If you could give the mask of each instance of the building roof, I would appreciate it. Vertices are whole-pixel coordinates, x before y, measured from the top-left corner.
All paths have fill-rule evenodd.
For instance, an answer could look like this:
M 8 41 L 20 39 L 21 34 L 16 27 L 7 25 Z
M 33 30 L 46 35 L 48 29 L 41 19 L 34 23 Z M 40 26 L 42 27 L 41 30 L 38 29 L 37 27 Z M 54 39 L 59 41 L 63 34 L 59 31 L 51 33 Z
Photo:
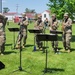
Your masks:
M 49 9 L 48 11 L 47 9 L 46 12 L 50 13 Z
M 28 18 L 32 18 L 33 19 L 35 14 L 33 13 L 26 13 L 26 15 Z
M 18 13 L 14 12 L 10 12 L 6 13 L 2 13 L 5 15 L 16 15 Z
M 51 13 L 50 10 L 46 10 L 42 12 L 42 13 L 46 12 L 50 14 Z

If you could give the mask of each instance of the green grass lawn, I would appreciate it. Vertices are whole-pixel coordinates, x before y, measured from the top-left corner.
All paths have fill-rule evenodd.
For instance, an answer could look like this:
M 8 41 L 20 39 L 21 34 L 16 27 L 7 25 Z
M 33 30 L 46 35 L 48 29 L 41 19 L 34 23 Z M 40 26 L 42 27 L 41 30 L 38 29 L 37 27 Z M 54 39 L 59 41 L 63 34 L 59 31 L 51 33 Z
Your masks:
M 11 32 L 9 32 L 8 28 L 11 27 L 19 27 L 18 25 L 11 22 L 10 21 L 10 25 L 7 25 L 6 28 L 6 43 L 5 47 L 6 47 L 5 51 L 5 55 L 1 56 L 0 54 L 0 61 L 4 63 L 5 64 L 5 68 L 1 70 L 0 71 L 0 75 L 43 75 L 44 73 L 43 71 L 45 67 L 45 57 L 46 57 L 45 53 L 44 53 L 41 51 L 32 52 L 34 47 L 33 44 L 34 46 L 34 34 L 32 34 L 28 32 L 28 35 L 26 47 L 22 50 L 22 69 L 28 72 L 20 71 L 18 71 L 15 70 L 18 70 L 20 65 L 20 56 L 19 49 L 13 49 L 12 51 L 13 44 L 12 46 L 13 42 L 13 33 Z M 53 52 L 51 45 L 51 42 L 48 42 L 48 47 L 49 45 L 48 52 L 48 62 L 47 66 L 48 68 L 48 72 L 44 75 L 75 75 L 75 41 L 74 43 L 75 39 L 75 25 L 74 23 L 72 28 L 73 30 L 72 42 L 71 43 L 72 52 L 70 53 L 60 52 L 62 53 L 60 54 L 54 54 L 54 50 Z M 62 39 L 61 35 L 59 35 L 59 48 L 61 52 L 63 49 L 62 40 Z M 33 27 L 33 23 L 31 24 L 27 27 L 32 29 Z M 17 39 L 18 32 L 15 33 L 16 41 Z M 59 26 L 59 30 L 61 30 L 61 28 L 60 28 L 61 26 Z M 50 31 L 46 30 L 47 33 L 50 33 L 48 32 Z M 15 73 L 12 71 L 16 71 Z

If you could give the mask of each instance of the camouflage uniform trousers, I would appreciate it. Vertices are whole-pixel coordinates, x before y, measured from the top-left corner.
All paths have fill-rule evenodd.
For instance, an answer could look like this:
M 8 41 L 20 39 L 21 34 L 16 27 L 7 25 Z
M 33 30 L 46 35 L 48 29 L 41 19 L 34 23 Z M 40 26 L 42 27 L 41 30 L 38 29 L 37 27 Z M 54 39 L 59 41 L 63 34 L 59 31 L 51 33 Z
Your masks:
M 53 49 L 54 48 L 58 48 L 58 41 L 53 41 L 51 42 L 52 44 Z
M 5 47 L 5 35 L 0 35 L 0 53 L 4 53 Z
M 27 37 L 27 32 L 25 31 L 23 31 L 19 33 L 18 42 L 19 45 L 21 42 L 22 46 L 25 46 Z
M 58 41 L 51 41 L 52 47 L 54 50 L 56 54 L 58 47 Z M 58 35 L 57 36 L 58 38 Z
M 42 48 L 43 43 L 40 41 L 39 40 L 37 36 L 37 35 L 41 33 L 37 33 L 35 34 L 36 38 L 36 43 L 38 47 L 38 48 Z
M 54 50 L 56 54 L 58 47 L 58 41 L 54 41 L 50 42 L 52 43 L 52 47 Z
M 70 48 L 70 43 L 72 35 L 73 34 L 69 32 L 67 33 L 63 33 L 62 37 L 64 49 L 67 50 L 65 49 L 70 49 L 71 47 Z

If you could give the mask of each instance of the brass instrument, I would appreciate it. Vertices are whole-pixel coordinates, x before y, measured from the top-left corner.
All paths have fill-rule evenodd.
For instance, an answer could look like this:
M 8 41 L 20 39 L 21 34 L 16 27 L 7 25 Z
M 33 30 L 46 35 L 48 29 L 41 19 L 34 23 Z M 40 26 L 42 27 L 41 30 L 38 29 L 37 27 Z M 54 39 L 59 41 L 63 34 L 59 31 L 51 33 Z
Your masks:
M 36 25 L 38 24 L 34 25 L 34 28 L 37 29 L 43 29 L 43 25 L 42 24 Z

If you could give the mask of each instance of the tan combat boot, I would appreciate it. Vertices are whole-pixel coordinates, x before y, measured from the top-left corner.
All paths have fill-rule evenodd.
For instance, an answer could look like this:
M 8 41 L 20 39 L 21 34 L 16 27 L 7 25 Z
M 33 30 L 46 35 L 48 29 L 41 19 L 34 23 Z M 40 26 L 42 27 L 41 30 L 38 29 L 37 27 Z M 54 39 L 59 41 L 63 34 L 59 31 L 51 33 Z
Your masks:
M 20 48 L 20 44 L 19 43 L 16 47 L 18 50 Z
M 70 49 L 69 48 L 67 52 L 70 53 Z

